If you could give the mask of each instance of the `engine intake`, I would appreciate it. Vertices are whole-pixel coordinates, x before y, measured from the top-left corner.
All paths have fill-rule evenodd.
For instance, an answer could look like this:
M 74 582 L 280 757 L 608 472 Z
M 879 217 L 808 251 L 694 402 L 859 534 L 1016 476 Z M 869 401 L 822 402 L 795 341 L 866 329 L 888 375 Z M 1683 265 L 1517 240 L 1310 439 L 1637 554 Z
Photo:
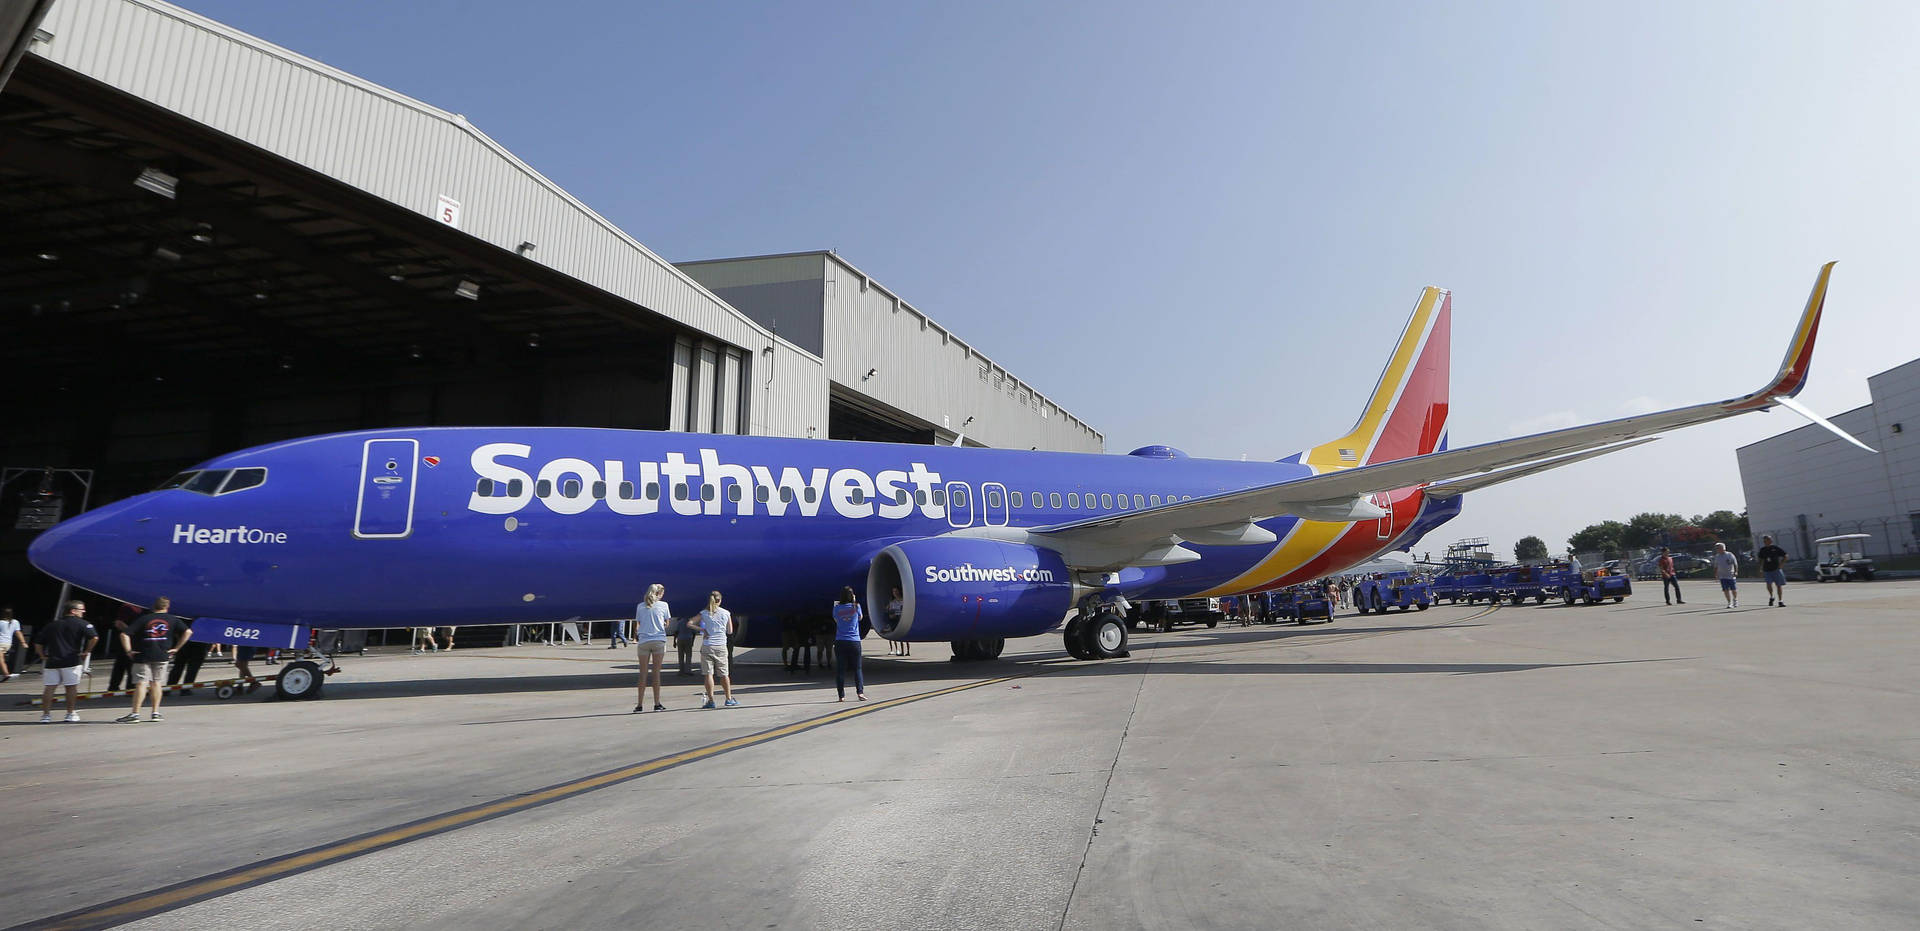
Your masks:
M 939 537 L 908 541 L 888 547 L 874 558 L 868 574 L 868 604 L 876 607 L 875 627 L 887 639 L 929 641 L 1024 637 L 1044 633 L 1061 624 L 1076 601 L 1072 575 L 1059 554 L 1039 547 L 973 538 Z M 897 619 L 886 616 L 885 608 L 895 587 L 902 591 L 902 612 Z

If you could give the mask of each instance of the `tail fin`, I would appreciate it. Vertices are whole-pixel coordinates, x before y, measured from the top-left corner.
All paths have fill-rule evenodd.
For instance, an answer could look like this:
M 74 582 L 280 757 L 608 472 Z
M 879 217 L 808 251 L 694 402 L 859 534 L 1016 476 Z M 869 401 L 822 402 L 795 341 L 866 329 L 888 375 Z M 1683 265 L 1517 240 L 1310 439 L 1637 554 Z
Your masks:
M 1302 460 L 1323 470 L 1384 462 L 1427 454 L 1445 448 L 1449 398 L 1451 293 L 1431 286 L 1425 290 L 1396 345 L 1372 395 L 1352 430 L 1341 438 L 1315 447 L 1302 455 Z

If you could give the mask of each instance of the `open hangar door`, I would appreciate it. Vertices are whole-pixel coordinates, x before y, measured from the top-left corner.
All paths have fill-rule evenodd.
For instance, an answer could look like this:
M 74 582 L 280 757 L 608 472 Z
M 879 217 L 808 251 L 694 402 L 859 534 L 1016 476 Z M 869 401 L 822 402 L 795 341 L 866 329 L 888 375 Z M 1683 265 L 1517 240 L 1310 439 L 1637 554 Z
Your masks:
M 675 347 L 682 330 L 647 309 L 29 55 L 0 95 L 0 362 L 9 386 L 0 396 L 0 464 L 93 470 L 93 506 L 144 491 L 193 461 L 252 445 L 327 431 L 423 425 L 520 424 L 666 429 L 670 422 Z M 19 492 L 36 478 L 0 490 L 0 585 L 24 617 L 50 608 L 54 589 L 23 558 L 34 530 L 18 528 Z M 78 487 L 64 490 L 71 515 L 81 497 Z

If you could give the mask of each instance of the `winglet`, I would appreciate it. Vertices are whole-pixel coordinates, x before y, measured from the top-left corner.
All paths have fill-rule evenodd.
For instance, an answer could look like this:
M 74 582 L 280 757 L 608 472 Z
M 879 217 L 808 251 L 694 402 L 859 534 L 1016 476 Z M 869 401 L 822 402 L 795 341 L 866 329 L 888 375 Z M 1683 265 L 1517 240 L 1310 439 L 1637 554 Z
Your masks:
M 1763 389 L 1726 403 L 1724 407 L 1729 410 L 1748 410 L 1766 407 L 1797 395 L 1805 385 L 1832 270 L 1836 262 L 1828 262 L 1821 267 L 1780 368 L 1773 381 Z

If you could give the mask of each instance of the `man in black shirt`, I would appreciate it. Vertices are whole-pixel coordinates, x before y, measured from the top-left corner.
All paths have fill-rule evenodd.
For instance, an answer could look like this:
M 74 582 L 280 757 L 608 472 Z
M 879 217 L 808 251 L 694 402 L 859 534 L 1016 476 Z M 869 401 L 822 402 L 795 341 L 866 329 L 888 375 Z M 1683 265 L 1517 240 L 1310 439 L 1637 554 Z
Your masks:
M 36 637 L 35 648 L 43 663 L 43 714 L 40 723 L 51 723 L 52 704 L 57 687 L 64 686 L 67 702 L 66 723 L 78 723 L 77 696 L 80 670 L 87 656 L 99 639 L 94 627 L 85 620 L 86 605 L 79 600 L 67 602 L 67 614 L 42 629 Z
M 132 711 L 118 719 L 117 723 L 139 723 L 139 708 L 151 692 L 151 722 L 164 721 L 160 711 L 161 699 L 165 689 L 168 665 L 189 628 L 183 619 L 169 613 L 170 600 L 164 596 L 156 599 L 151 610 L 138 616 L 119 635 L 123 650 L 130 656 L 132 664 Z
M 1784 589 L 1786 581 L 1782 565 L 1787 557 L 1786 551 L 1775 544 L 1772 535 L 1762 535 L 1763 546 L 1755 553 L 1760 562 L 1764 581 L 1769 597 L 1769 605 L 1777 604 L 1784 607 Z

